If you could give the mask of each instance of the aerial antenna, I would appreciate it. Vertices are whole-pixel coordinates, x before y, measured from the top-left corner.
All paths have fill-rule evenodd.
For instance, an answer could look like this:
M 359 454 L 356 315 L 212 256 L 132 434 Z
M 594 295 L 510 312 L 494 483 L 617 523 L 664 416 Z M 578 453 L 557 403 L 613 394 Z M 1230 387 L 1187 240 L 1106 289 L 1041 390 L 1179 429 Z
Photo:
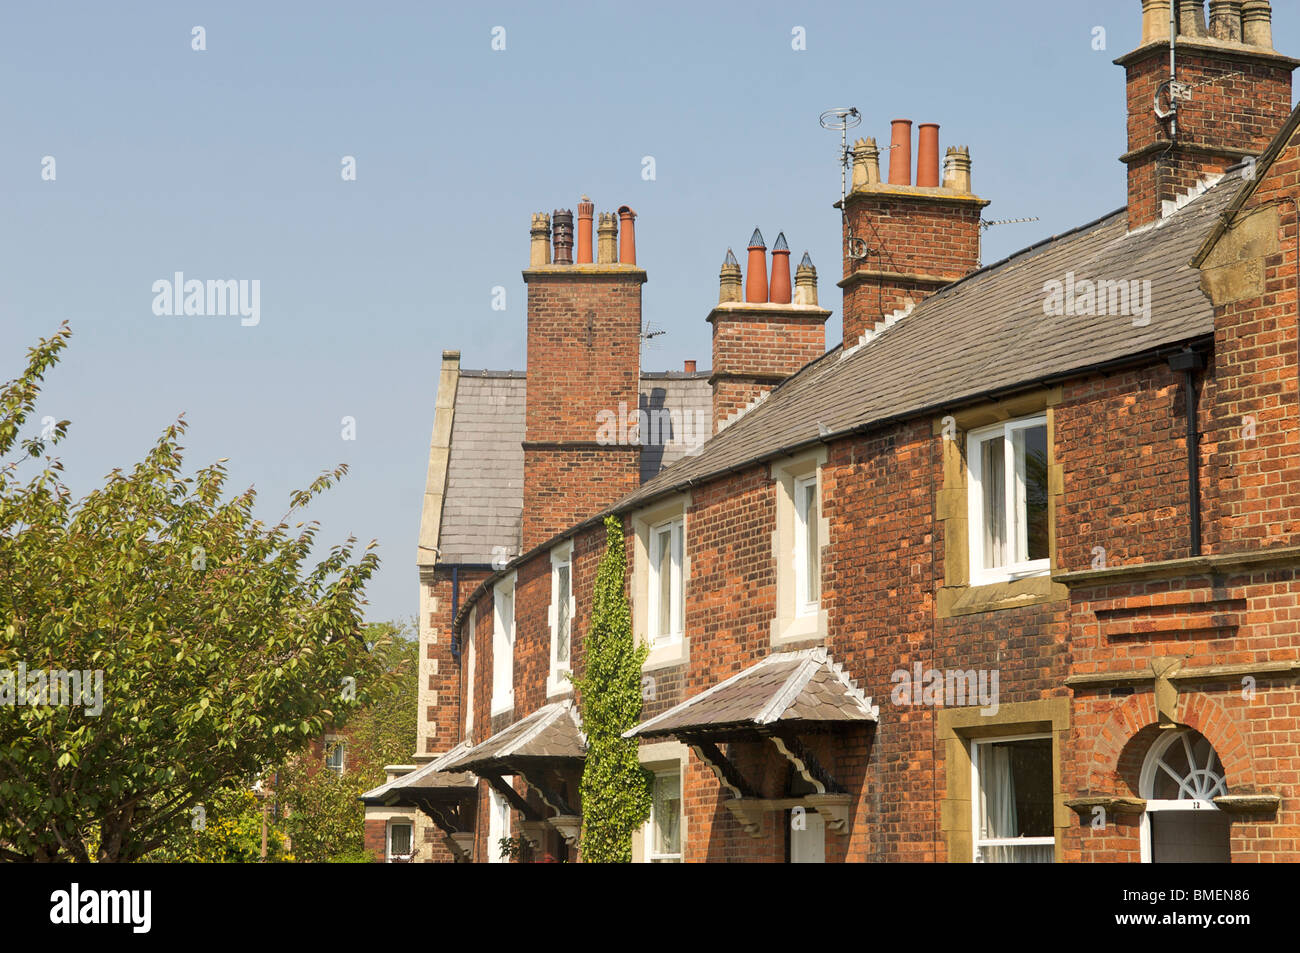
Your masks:
M 1039 217 L 1034 216 L 1030 217 L 1014 218 L 996 220 L 980 221 L 980 253 L 979 257 L 982 265 L 982 240 L 984 231 L 991 227 L 1012 224 L 1026 223 L 1039 221 Z
M 838 107 L 824 110 L 818 118 L 822 128 L 841 131 L 841 142 L 839 160 L 841 175 L 841 201 L 840 205 L 846 233 L 846 251 L 849 258 L 855 260 L 866 258 L 870 251 L 863 240 L 853 235 L 851 225 L 848 220 L 846 207 L 848 172 L 852 162 L 852 156 L 847 144 L 847 130 L 861 124 L 862 118 L 856 107 Z
M 654 339 L 667 333 L 666 329 L 660 328 L 652 323 L 648 322 L 643 326 L 640 336 L 641 340 L 642 350 L 654 349 L 660 345 Z

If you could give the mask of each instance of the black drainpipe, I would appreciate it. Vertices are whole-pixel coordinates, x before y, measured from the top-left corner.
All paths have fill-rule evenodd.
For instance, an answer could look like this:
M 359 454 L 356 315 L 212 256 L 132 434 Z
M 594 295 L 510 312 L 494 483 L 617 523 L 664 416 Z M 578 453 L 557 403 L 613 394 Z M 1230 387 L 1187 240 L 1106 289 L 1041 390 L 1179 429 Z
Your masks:
M 1188 475 L 1189 509 L 1191 557 L 1201 556 L 1201 522 L 1199 476 L 1199 450 L 1194 373 L 1205 365 L 1199 352 L 1188 349 L 1168 357 L 1168 365 L 1172 370 L 1184 372 L 1184 393 L 1186 405 L 1187 432 L 1186 437 Z
M 451 617 L 453 621 L 453 629 L 451 635 L 451 646 L 453 657 L 459 664 L 460 656 L 460 648 L 459 633 L 454 627 L 454 621 L 458 614 L 459 600 L 459 591 L 458 580 L 459 564 L 452 564 L 452 608 Z

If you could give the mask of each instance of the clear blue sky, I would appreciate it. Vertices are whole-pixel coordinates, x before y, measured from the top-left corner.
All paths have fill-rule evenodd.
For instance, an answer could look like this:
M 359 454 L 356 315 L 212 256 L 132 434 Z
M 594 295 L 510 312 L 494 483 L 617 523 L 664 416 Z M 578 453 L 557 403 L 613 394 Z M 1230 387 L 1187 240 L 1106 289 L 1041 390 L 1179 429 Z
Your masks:
M 826 3 L 277 3 L 6 3 L 0 11 L 0 215 L 0 380 L 16 374 L 25 348 L 69 319 L 75 336 L 37 411 L 74 422 L 61 453 L 72 489 L 84 493 L 112 468 L 135 462 L 180 411 L 188 414 L 190 468 L 229 457 L 233 489 L 257 485 L 264 517 L 278 517 L 290 491 L 339 461 L 352 465 L 352 475 L 312 510 L 329 544 L 350 534 L 379 540 L 384 567 L 370 588 L 370 619 L 410 616 L 416 611 L 415 545 L 441 350 L 461 348 L 465 367 L 523 368 L 529 214 L 593 197 L 599 210 L 635 207 L 646 319 L 668 331 L 643 358 L 647 370 L 709 365 L 709 313 L 725 248 L 741 249 L 756 224 L 771 240 L 784 229 L 796 258 L 807 248 L 820 270 L 822 303 L 834 309 L 827 341 L 839 339 L 837 136 L 817 126 L 823 108 L 854 104 L 866 117 L 854 134 L 887 139 L 891 117 L 940 122 L 942 145 L 969 144 L 976 192 L 991 200 L 988 218 L 1038 216 L 1041 221 L 987 232 L 985 263 L 1119 207 L 1125 199 L 1123 71 L 1110 61 L 1138 44 L 1141 0 L 952 0 Z M 244 328 L 237 317 L 156 317 L 151 284 L 179 270 L 189 277 L 260 279 L 261 324 Z M 1275 47 L 1300 54 L 1300 12 L 1275 3 Z M 341 180 L 342 156 L 356 156 L 357 181 Z M 206 51 L 191 50 L 192 26 L 206 28 Z M 492 288 L 507 288 L 507 310 L 491 310 Z M 506 51 L 491 50 L 493 27 L 506 27 Z M 341 439 L 342 417 L 356 418 L 356 441 Z M 40 179 L 45 155 L 55 156 L 57 180 Z M 793 27 L 805 27 L 807 50 L 791 50 Z M 1093 27 L 1105 27 L 1107 50 L 1093 51 Z M 656 158 L 656 180 L 640 177 L 645 155 Z

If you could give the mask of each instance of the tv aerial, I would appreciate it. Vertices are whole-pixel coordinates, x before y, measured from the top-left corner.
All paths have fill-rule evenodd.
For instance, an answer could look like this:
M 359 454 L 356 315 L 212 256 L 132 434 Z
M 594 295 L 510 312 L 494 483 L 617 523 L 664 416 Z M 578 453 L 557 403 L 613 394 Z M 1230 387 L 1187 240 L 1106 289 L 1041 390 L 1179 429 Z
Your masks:
M 847 257 L 853 260 L 865 259 L 870 252 L 865 242 L 853 235 L 852 227 L 848 220 L 846 208 L 848 172 L 852 162 L 852 155 L 848 147 L 847 130 L 861 124 L 862 116 L 857 107 L 835 107 L 822 112 L 819 117 L 819 123 L 824 129 L 841 132 L 841 140 L 839 160 L 841 175 L 841 201 L 840 205 L 846 233 L 845 243 Z

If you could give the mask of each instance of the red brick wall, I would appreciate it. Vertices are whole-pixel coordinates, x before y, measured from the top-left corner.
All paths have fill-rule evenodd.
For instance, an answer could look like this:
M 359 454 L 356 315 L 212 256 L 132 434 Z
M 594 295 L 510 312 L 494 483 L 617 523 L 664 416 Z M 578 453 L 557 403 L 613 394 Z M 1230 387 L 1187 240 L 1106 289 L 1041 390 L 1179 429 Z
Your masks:
M 780 310 L 781 306 L 768 304 L 742 311 L 716 310 L 710 316 L 712 341 L 713 431 L 717 431 L 719 421 L 744 408 L 809 362 L 823 355 L 825 351 L 824 314 L 809 315 Z
M 370 818 L 365 821 L 364 828 L 364 848 L 371 856 L 375 862 L 383 863 L 386 859 L 386 836 L 387 820 Z
M 1179 81 L 1193 85 L 1193 100 L 1178 104 L 1178 148 L 1165 153 L 1169 129 L 1155 117 L 1153 106 L 1158 86 L 1168 79 L 1168 46 L 1152 49 L 1127 64 L 1128 153 L 1159 145 L 1160 149 L 1129 159 L 1129 227 L 1136 228 L 1159 219 L 1162 202 L 1183 194 L 1207 174 L 1221 172 L 1244 156 L 1261 154 L 1291 112 L 1291 66 L 1245 55 L 1180 47 L 1177 64 Z
M 860 337 L 886 316 L 905 307 L 909 297 L 917 304 L 946 284 L 979 268 L 981 204 L 972 199 L 945 201 L 920 194 L 906 195 L 896 188 L 884 193 L 858 191 L 848 195 L 844 234 L 843 328 L 845 348 L 857 344 Z M 865 259 L 850 259 L 848 240 L 850 227 L 854 237 L 863 241 L 870 252 Z M 923 275 L 938 281 L 918 281 L 907 276 Z
M 527 392 L 523 527 L 523 549 L 528 550 L 626 494 L 639 483 L 639 447 L 597 447 L 601 411 L 618 414 L 622 403 L 635 415 L 639 400 L 639 367 L 643 270 L 615 266 L 555 266 L 524 272 L 528 283 Z

